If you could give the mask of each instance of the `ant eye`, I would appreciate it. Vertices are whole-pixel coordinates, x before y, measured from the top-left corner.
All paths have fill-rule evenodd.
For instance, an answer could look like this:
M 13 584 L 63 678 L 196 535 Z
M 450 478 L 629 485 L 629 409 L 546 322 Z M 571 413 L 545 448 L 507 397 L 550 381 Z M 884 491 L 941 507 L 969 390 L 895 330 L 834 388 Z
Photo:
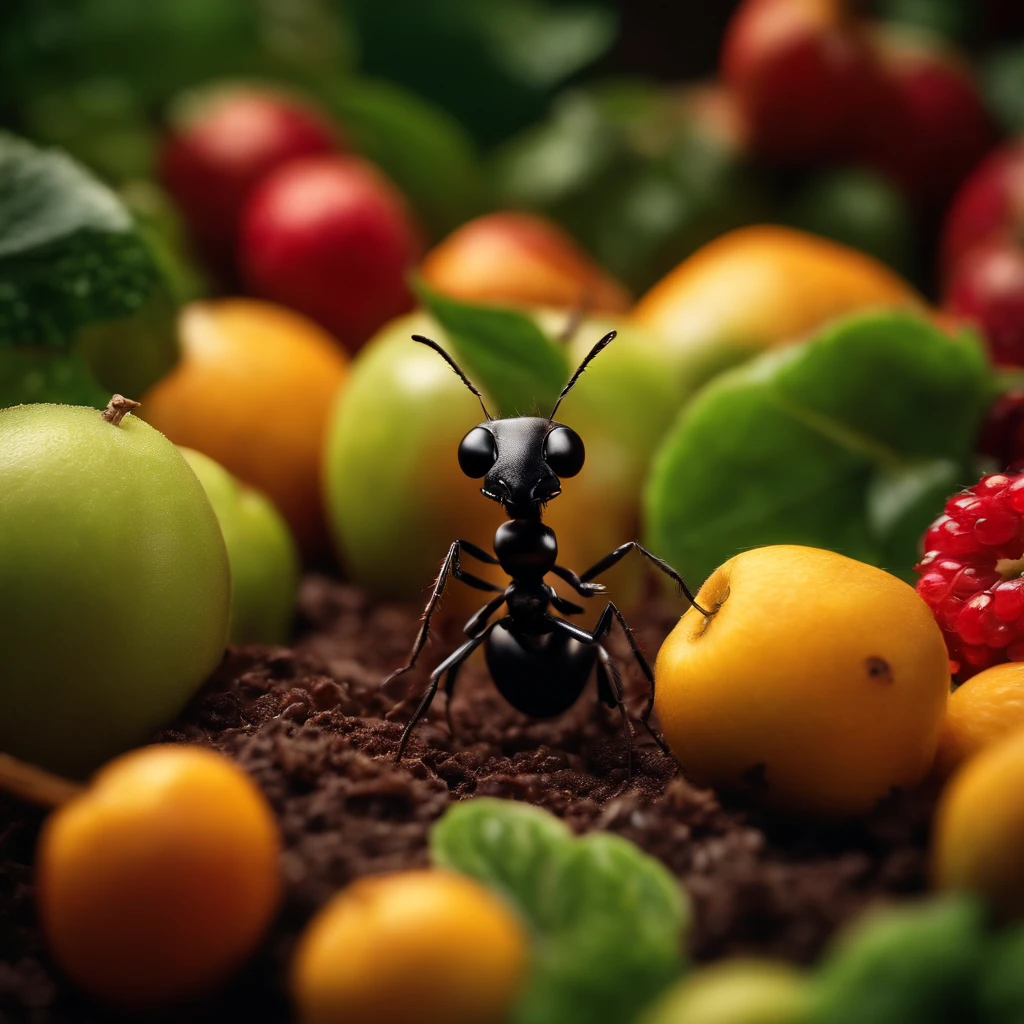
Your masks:
M 474 428 L 464 437 L 459 446 L 458 457 L 460 467 L 466 476 L 473 478 L 483 478 L 495 463 L 497 456 L 497 450 L 495 440 L 491 432 L 480 426 Z
M 544 457 L 551 470 L 559 477 L 571 477 L 577 475 L 583 467 L 585 456 L 585 448 L 581 437 L 569 427 L 559 426 L 547 433 L 544 444 Z

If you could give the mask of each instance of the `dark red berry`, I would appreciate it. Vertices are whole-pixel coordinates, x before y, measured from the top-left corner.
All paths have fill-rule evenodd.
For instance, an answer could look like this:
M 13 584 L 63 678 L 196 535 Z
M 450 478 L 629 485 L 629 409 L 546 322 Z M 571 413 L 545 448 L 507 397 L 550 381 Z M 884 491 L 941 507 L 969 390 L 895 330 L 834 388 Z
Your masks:
M 930 607 L 945 637 L 954 675 L 960 681 L 998 662 L 1024 661 L 1024 535 L 1024 472 L 992 474 L 982 478 L 975 486 L 948 499 L 943 513 L 926 531 L 924 541 L 925 555 L 915 568 L 918 573 L 917 592 Z

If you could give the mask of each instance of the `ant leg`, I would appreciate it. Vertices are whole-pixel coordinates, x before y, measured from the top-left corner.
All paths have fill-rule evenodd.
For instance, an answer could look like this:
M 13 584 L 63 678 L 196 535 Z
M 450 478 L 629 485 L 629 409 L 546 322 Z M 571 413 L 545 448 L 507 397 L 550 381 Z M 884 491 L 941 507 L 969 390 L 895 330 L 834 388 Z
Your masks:
M 457 671 L 473 651 L 483 643 L 496 624 L 492 624 L 477 636 L 472 638 L 458 648 L 431 672 L 429 684 L 418 706 L 402 733 L 395 759 L 396 764 L 400 762 L 413 729 L 429 708 L 437 691 L 440 678 L 451 669 Z
M 497 564 L 497 560 L 476 545 L 463 540 L 456 540 L 452 544 L 442 564 L 430 598 L 424 610 L 422 622 L 407 663 L 387 676 L 379 686 L 385 692 L 395 680 L 414 668 L 428 638 L 432 617 L 440 601 L 449 578 L 451 576 L 475 588 L 488 591 L 501 591 L 498 586 L 462 570 L 460 563 L 460 551 L 463 547 L 470 555 L 486 562 Z
M 606 556 L 579 577 L 583 584 L 606 571 L 616 564 L 629 553 L 634 550 L 654 564 L 656 568 L 675 582 L 682 593 L 693 607 L 706 617 L 710 613 L 699 605 L 680 574 L 666 562 L 659 558 L 642 546 L 639 542 L 634 540 L 622 545 Z
M 506 599 L 506 593 L 502 592 L 474 614 L 465 625 L 463 631 L 465 635 L 472 637 L 478 635 L 480 631 L 486 624 L 489 618 L 499 609 Z
M 627 758 L 627 778 L 632 781 L 632 729 L 623 698 L 622 682 L 615 664 L 604 647 L 599 644 L 597 648 L 599 660 L 597 664 L 599 693 L 603 687 L 612 697 L 614 704 L 618 707 L 622 719 Z
M 641 723 L 665 755 L 669 753 L 667 745 L 654 731 L 649 722 L 654 707 L 655 689 L 654 675 L 649 663 L 639 646 L 632 631 L 621 612 L 613 602 L 609 602 L 599 618 L 594 630 L 590 633 L 572 623 L 556 618 L 549 619 L 556 627 L 568 633 L 583 643 L 598 643 L 609 634 L 613 619 L 618 621 L 624 633 L 633 655 L 649 684 L 649 695 L 641 719 Z
M 547 587 L 552 606 L 558 611 L 564 614 L 583 614 L 586 609 L 560 596 L 552 587 Z
M 571 586 L 575 592 L 585 597 L 591 597 L 605 592 L 605 587 L 601 584 L 583 582 L 573 571 L 564 566 L 554 565 L 550 571 L 561 578 Z
M 446 722 L 450 738 L 454 740 L 454 730 L 452 716 L 452 701 L 456 682 L 461 665 L 455 666 L 449 671 L 445 681 L 444 689 L 446 697 L 445 706 L 445 712 Z

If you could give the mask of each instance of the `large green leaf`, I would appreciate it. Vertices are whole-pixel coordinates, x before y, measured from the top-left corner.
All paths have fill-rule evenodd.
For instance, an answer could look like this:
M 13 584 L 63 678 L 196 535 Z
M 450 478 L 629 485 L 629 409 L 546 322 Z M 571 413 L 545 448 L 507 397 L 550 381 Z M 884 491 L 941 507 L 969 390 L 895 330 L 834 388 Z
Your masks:
M 686 408 L 657 454 L 645 495 L 646 528 L 651 547 L 698 583 L 722 562 L 744 549 L 772 543 L 798 543 L 829 548 L 907 576 L 917 558 L 917 539 L 941 508 L 943 497 L 972 478 L 972 449 L 979 421 L 992 395 L 994 380 L 979 342 L 969 333 L 952 339 L 928 322 L 908 314 L 868 314 L 847 320 L 807 343 L 765 355 L 712 381 Z
M 16 137 L 0 133 L 0 346 L 46 347 L 66 350 L 73 346 L 82 327 L 100 321 L 115 320 L 135 314 L 162 283 L 160 272 L 149 250 L 120 200 L 70 158 L 57 151 L 41 150 Z
M 424 304 L 444 328 L 460 362 L 472 380 L 498 402 L 500 414 L 504 416 L 528 415 L 532 412 L 547 415 L 568 379 L 569 369 L 564 354 L 544 333 L 534 319 L 514 310 L 468 304 L 436 293 L 420 282 L 417 291 Z
M 625 1024 L 683 972 L 681 945 L 689 919 L 688 903 L 677 882 L 661 864 L 621 837 L 597 832 L 575 840 L 564 825 L 545 812 L 518 803 L 483 798 L 456 805 L 437 824 L 431 838 L 431 853 L 435 864 L 470 875 L 499 892 L 518 909 L 531 928 L 534 940 L 533 968 L 526 989 L 512 1017 L 514 1024 Z

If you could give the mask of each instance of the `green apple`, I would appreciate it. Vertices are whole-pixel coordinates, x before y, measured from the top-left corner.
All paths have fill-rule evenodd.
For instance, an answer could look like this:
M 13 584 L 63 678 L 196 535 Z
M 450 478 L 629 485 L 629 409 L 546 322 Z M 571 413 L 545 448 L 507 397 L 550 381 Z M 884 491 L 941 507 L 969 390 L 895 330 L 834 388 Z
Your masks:
M 227 554 L 216 516 L 198 480 L 174 445 L 142 420 L 124 413 L 130 404 L 117 396 L 105 413 L 83 407 L 37 404 L 0 410 L 0 648 L 0 750 L 57 771 L 81 775 L 113 755 L 141 741 L 178 712 L 220 660 L 226 642 L 230 607 L 230 579 Z
M 738 959 L 719 963 L 695 972 L 669 990 L 642 1019 L 642 1024 L 805 1024 L 810 1007 L 810 983 L 804 974 L 787 964 L 764 960 Z
M 479 482 L 465 478 L 458 467 L 457 450 L 462 437 L 482 419 L 478 403 L 435 352 L 410 341 L 416 332 L 449 344 L 443 329 L 423 311 L 391 322 L 362 349 L 353 363 L 351 378 L 340 396 L 329 425 L 325 473 L 327 509 L 339 553 L 354 580 L 377 593 L 408 599 L 419 597 L 432 580 L 451 542 L 460 537 L 490 549 L 495 529 L 505 518 L 500 507 L 479 494 Z M 564 492 L 548 506 L 544 516 L 558 534 L 561 562 L 580 572 L 628 539 L 639 535 L 639 496 L 654 449 L 677 412 L 678 402 L 669 363 L 659 340 L 624 321 L 586 319 L 567 343 L 566 362 L 575 367 L 604 333 L 617 326 L 620 335 L 587 370 L 559 410 L 559 420 L 579 431 L 586 446 L 586 463 L 580 475 L 564 483 Z M 640 565 L 624 566 L 614 598 L 627 604 L 635 594 Z M 540 312 L 535 315 L 553 333 L 566 325 L 566 313 Z
M 284 643 L 289 635 L 299 574 L 299 557 L 295 543 L 285 522 L 272 503 L 260 492 L 244 485 L 213 459 L 195 450 L 182 447 L 181 451 L 203 486 L 220 524 L 227 550 L 232 580 L 231 620 L 229 638 L 232 643 Z

